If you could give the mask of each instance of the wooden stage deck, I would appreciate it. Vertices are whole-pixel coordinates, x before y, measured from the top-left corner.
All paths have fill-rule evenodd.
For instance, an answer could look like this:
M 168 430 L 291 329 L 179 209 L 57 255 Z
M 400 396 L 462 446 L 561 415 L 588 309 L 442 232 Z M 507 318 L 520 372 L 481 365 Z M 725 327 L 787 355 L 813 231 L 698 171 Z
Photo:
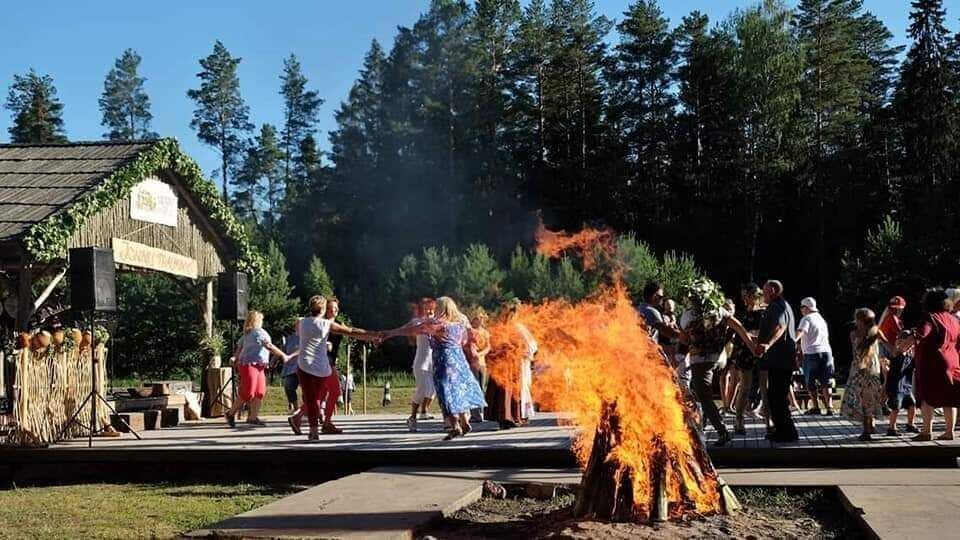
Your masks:
M 157 431 L 145 431 L 139 441 L 128 434 L 118 439 L 98 438 L 89 449 L 85 438 L 38 449 L 0 449 L 0 480 L 70 477 L 90 471 L 112 471 L 122 476 L 161 475 L 186 468 L 216 475 L 229 469 L 247 474 L 252 470 L 271 475 L 282 475 L 285 469 L 317 468 L 319 475 L 336 471 L 356 471 L 378 466 L 528 467 L 568 467 L 576 465 L 569 447 L 573 429 L 558 426 L 556 414 L 541 414 L 530 426 L 499 432 L 493 422 L 478 424 L 474 432 L 463 438 L 443 442 L 440 420 L 421 422 L 419 433 L 409 433 L 401 415 L 348 416 L 337 419 L 345 433 L 324 436 L 314 444 L 292 434 L 283 417 L 270 417 L 265 427 L 241 425 L 232 430 L 221 421 L 210 420 Z M 717 467 L 826 466 L 834 467 L 919 466 L 954 466 L 960 455 L 960 441 L 911 442 L 907 436 L 893 437 L 875 436 L 873 443 L 858 442 L 859 426 L 845 417 L 795 417 L 802 439 L 794 444 L 772 444 L 764 439 L 765 431 L 758 420 L 750 420 L 747 437 L 738 437 L 724 448 L 708 448 Z M 708 433 L 708 444 L 716 437 L 711 428 Z M 942 430 L 941 419 L 935 429 Z

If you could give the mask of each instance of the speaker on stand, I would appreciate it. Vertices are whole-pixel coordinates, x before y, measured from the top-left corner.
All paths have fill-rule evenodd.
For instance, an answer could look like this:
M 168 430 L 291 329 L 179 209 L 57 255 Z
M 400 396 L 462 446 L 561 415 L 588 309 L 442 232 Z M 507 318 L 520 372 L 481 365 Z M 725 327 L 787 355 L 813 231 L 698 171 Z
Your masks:
M 220 272 L 217 278 L 217 319 L 224 321 L 244 321 L 247 316 L 249 291 L 247 274 L 240 272 Z M 223 381 L 213 398 L 207 402 L 211 408 L 214 404 L 218 404 L 224 409 L 228 408 L 224 396 L 229 384 L 231 388 L 231 404 L 236 400 L 239 383 L 236 372 L 232 371 L 230 377 Z
M 69 261 L 70 267 L 71 307 L 77 314 L 84 313 L 91 336 L 91 390 L 59 433 L 55 442 L 63 440 L 64 435 L 73 424 L 80 424 L 79 417 L 85 406 L 90 403 L 90 424 L 85 426 L 88 430 L 88 447 L 92 447 L 94 432 L 102 431 L 104 427 L 98 427 L 99 418 L 97 412 L 98 403 L 101 402 L 116 416 L 116 411 L 100 392 L 98 385 L 98 374 L 99 358 L 97 354 L 96 326 L 98 312 L 117 312 L 115 269 L 112 250 L 93 248 L 72 248 L 70 252 Z M 142 437 L 121 418 L 125 426 L 138 440 Z

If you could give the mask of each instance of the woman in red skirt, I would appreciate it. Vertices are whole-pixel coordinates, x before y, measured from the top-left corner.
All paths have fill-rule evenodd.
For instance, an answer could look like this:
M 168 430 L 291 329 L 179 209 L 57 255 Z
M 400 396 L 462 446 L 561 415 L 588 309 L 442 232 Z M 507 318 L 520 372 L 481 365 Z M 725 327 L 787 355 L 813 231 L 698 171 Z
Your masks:
M 958 338 L 960 338 L 960 321 L 952 313 L 952 306 L 945 292 L 941 289 L 930 289 L 923 297 L 924 319 L 916 334 L 915 374 L 916 379 L 915 389 L 922 404 L 923 426 L 922 431 L 913 439 L 919 441 L 930 441 L 932 437 L 932 425 L 935 408 L 942 407 L 946 424 L 945 431 L 938 440 L 953 440 L 957 409 L 960 404 L 960 354 L 958 354 Z

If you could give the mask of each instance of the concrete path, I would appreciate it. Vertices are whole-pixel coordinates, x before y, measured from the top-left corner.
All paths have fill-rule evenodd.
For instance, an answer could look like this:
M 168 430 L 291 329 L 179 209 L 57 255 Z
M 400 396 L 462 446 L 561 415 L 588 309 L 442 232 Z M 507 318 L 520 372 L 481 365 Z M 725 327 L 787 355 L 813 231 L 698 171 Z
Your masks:
M 487 469 L 463 470 L 436 468 L 389 468 L 385 467 L 354 475 L 320 485 L 226 520 L 207 529 L 187 533 L 187 537 L 244 538 L 297 538 L 378 539 L 411 538 L 415 530 L 434 519 L 451 514 L 481 498 L 483 481 L 489 479 L 504 483 L 525 483 L 563 485 L 579 482 L 579 472 L 575 470 L 536 469 L 508 470 Z
M 481 497 L 483 481 L 489 479 L 506 484 L 530 484 L 547 487 L 578 484 L 581 475 L 577 469 L 483 469 L 383 467 L 323 484 L 222 522 L 208 529 L 188 533 L 189 537 L 215 536 L 221 538 L 411 538 L 416 530 L 434 519 L 449 515 Z M 730 484 L 737 487 L 837 487 L 847 509 L 875 538 L 957 538 L 960 530 L 960 469 L 720 469 L 720 474 Z
M 785 486 L 830 487 L 836 486 L 849 513 L 859 520 L 875 538 L 890 539 L 922 538 L 927 539 L 954 539 L 960 537 L 960 469 L 800 469 L 727 469 L 719 471 L 727 482 L 735 486 L 781 487 Z

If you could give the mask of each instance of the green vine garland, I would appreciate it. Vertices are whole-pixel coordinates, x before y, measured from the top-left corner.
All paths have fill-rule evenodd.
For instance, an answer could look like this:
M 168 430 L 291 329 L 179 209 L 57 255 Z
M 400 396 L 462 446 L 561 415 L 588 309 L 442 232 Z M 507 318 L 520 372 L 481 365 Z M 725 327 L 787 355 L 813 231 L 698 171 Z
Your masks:
M 68 241 L 87 219 L 99 212 L 114 205 L 129 194 L 132 188 L 143 179 L 162 170 L 168 170 L 176 173 L 212 220 L 231 242 L 236 250 L 236 260 L 229 266 L 233 269 L 252 275 L 259 275 L 264 270 L 265 262 L 262 256 L 249 240 L 244 228 L 221 198 L 216 186 L 205 178 L 198 164 L 182 152 L 175 139 L 166 138 L 158 141 L 142 152 L 131 162 L 111 174 L 95 189 L 87 193 L 65 209 L 32 226 L 25 235 L 23 243 L 28 253 L 39 262 L 47 262 L 65 256 Z

